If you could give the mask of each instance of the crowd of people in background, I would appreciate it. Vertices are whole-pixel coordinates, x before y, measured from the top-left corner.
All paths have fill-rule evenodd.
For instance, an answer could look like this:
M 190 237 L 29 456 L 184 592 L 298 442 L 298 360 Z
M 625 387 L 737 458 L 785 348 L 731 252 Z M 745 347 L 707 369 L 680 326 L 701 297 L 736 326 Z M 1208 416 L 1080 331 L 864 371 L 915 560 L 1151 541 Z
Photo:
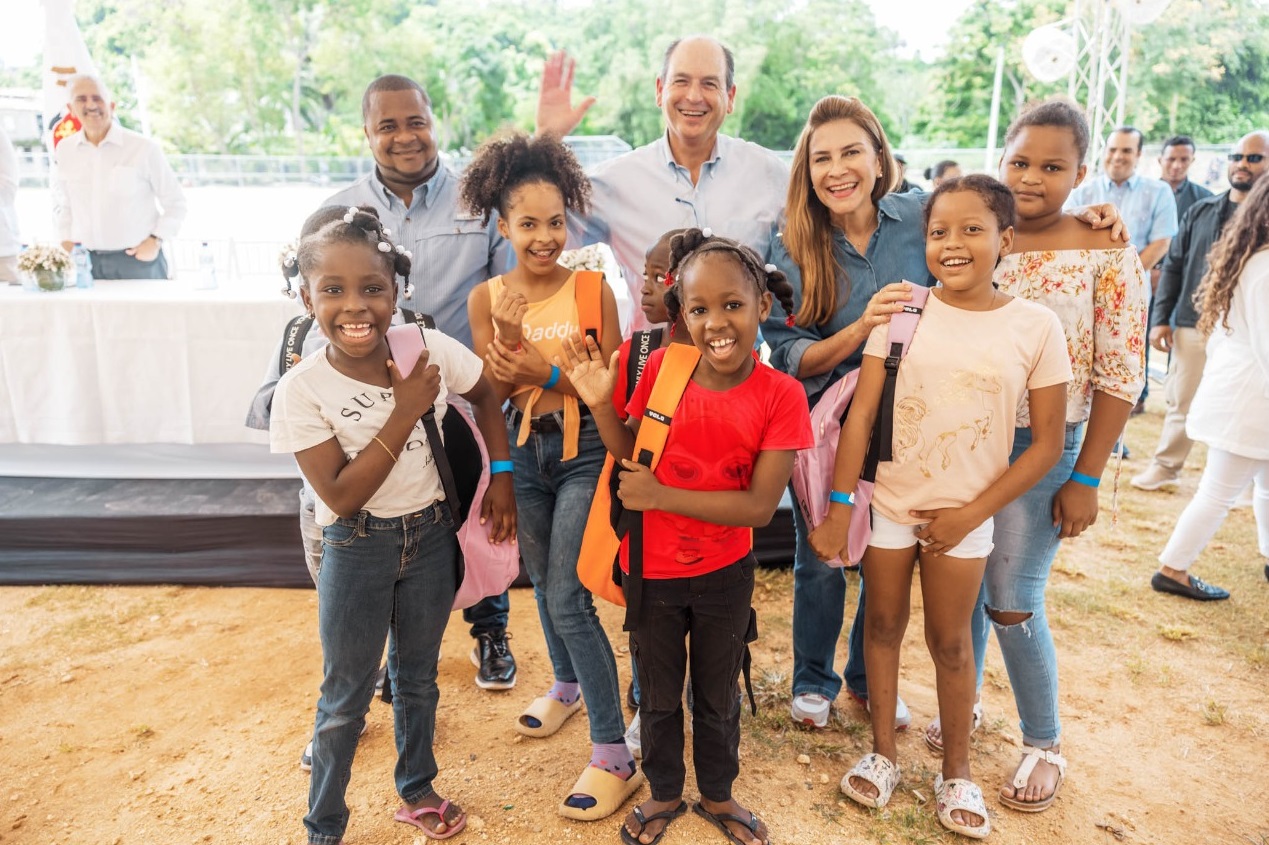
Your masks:
M 584 172 L 563 141 L 594 101 L 574 99 L 572 59 L 560 52 L 545 64 L 533 135 L 510 133 L 487 140 L 461 176 L 440 160 L 429 94 L 408 76 L 384 75 L 366 87 L 361 113 L 374 171 L 331 197 L 305 223 L 282 272 L 307 312 L 292 354 L 279 347 L 247 419 L 299 463 L 302 549 L 317 590 L 324 681 L 301 765 L 312 773 L 305 827 L 310 844 L 338 845 L 350 825 L 344 791 L 373 696 L 392 700 L 397 747 L 395 819 L 439 840 L 463 831 L 467 812 L 438 792 L 435 736 L 439 644 L 458 585 L 458 503 L 449 499 L 435 426 L 465 402 L 489 451 L 483 514 L 495 543 L 516 543 L 530 578 L 553 677 L 509 728 L 545 740 L 586 705 L 591 742 L 573 786 L 559 785 L 561 816 L 588 821 L 610 817 L 647 781 L 651 795 L 629 811 L 617 832 L 622 842 L 652 845 L 689 807 L 735 844 L 766 845 L 769 826 L 738 799 L 741 681 L 756 630 L 751 530 L 771 520 L 800 452 L 814 443 L 809 410 L 847 378 L 857 391 L 839 441 L 826 520 L 815 525 L 794 508 L 792 719 L 823 730 L 842 690 L 869 713 L 873 749 L 841 777 L 841 792 L 864 807 L 884 807 L 903 778 L 894 735 L 913 723 L 897 675 L 914 567 L 918 564 L 939 707 L 923 738 L 939 757 L 934 809 L 945 828 L 978 839 L 991 833 L 989 804 L 971 771 L 970 736 L 985 719 L 981 698 L 988 632 L 995 631 L 1020 717 L 1022 756 L 995 793 L 1000 806 L 1035 814 L 1053 805 L 1068 773 L 1059 714 L 1058 660 L 1044 600 L 1057 550 L 1098 520 L 1100 482 L 1131 416 L 1145 408 L 1149 348 L 1168 356 L 1163 434 L 1148 467 L 1130 483 L 1144 492 L 1175 486 L 1194 440 L 1209 446 L 1199 488 L 1160 555 L 1153 590 L 1201 601 L 1230 595 L 1189 572 L 1237 498 L 1251 483 L 1261 556 L 1269 553 L 1269 220 L 1268 131 L 1249 132 L 1228 153 L 1229 190 L 1217 196 L 1188 180 L 1196 143 L 1182 134 L 1164 141 L 1159 180 L 1140 173 L 1145 134 L 1125 125 L 1107 136 L 1099 172 L 1085 164 L 1092 140 L 1081 110 L 1061 98 L 1031 105 L 1010 124 L 996 172 L 969 176 L 951 159 L 924 169 L 930 193 L 914 186 L 873 111 L 856 97 L 825 95 L 809 113 L 789 167 L 768 150 L 720 131 L 736 100 L 735 60 L 720 41 L 699 36 L 676 39 L 663 54 L 653 89 L 666 126 L 661 138 Z M 84 128 L 57 148 L 58 238 L 88 247 L 97 278 L 167 277 L 161 245 L 180 228 L 185 197 L 155 143 L 115 123 L 108 88 L 97 78 L 78 77 L 69 88 L 71 110 Z M 633 680 L 623 697 L 614 650 L 577 572 L 590 505 L 608 463 L 615 514 L 643 513 L 622 540 L 613 575 L 626 598 Z M 517 686 L 505 591 L 466 609 L 477 686 L 503 692 Z M 16 237 L 8 142 L 0 144 L 0 279 L 13 275 Z M 559 262 L 568 246 L 609 243 L 622 275 L 604 284 Z M 388 329 L 418 322 L 426 350 L 413 361 L 392 356 Z M 847 578 L 838 558 L 862 573 L 841 673 L 835 654 L 846 618 Z M 855 508 L 871 507 L 871 537 L 860 561 L 848 557 Z M 698 801 L 685 797 L 685 730 L 690 719 Z M 895 348 L 890 321 L 919 317 L 910 345 Z M 867 466 L 877 482 L 870 506 L 855 496 Z M 639 306 L 622 315 L 610 284 Z M 643 444 L 661 430 L 654 460 Z

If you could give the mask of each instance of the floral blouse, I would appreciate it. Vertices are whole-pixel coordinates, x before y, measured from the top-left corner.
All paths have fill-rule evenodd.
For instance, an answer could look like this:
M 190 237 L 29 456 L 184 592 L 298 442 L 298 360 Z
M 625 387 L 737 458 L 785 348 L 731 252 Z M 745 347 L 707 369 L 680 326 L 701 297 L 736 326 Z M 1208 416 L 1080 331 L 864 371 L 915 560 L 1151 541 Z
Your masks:
M 1064 329 L 1074 377 L 1068 386 L 1066 418 L 1068 423 L 1084 422 L 1089 417 L 1093 391 L 1099 391 L 1131 403 L 1136 402 L 1145 382 L 1145 349 L 1149 296 L 1148 278 L 1134 248 L 1119 249 L 1035 251 L 1006 255 L 995 270 L 994 279 L 1002 291 L 1045 305 L 1057 314 Z M 1029 427 L 1029 410 L 1024 399 L 1018 414 L 1017 427 Z

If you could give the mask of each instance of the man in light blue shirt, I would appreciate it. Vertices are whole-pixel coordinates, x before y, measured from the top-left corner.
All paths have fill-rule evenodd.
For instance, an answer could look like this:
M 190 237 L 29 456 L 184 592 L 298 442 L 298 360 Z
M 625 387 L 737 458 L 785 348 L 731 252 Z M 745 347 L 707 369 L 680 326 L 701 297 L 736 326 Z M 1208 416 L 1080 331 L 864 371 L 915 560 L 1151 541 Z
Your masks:
M 1070 194 L 1066 204 L 1067 209 L 1105 202 L 1116 204 L 1129 231 L 1132 243 L 1138 251 L 1140 259 L 1147 270 L 1153 270 L 1166 253 L 1171 240 L 1178 230 L 1178 222 L 1175 196 L 1166 182 L 1135 173 L 1144 147 L 1141 131 L 1131 127 L 1123 127 L 1112 132 L 1107 141 L 1103 163 L 1104 173 L 1089 179 Z
M 659 139 L 593 168 L 589 173 L 593 189 L 590 215 L 570 217 L 570 239 L 576 246 L 602 241 L 611 245 L 625 278 L 626 291 L 617 291 L 625 316 L 633 320 L 624 333 L 648 327 L 642 311 L 631 306 L 638 301 L 646 251 L 669 229 L 704 226 L 753 247 L 761 256 L 766 256 L 774 223 L 784 209 L 789 168 L 768 149 L 718 132 L 735 103 L 734 58 L 730 50 L 711 37 L 694 36 L 677 39 L 667 48 L 656 84 L 656 101 L 664 116 L 667 131 Z M 563 136 L 575 129 L 594 99 L 588 98 L 575 108 L 571 104 L 572 62 L 561 52 L 548 61 L 543 77 L 537 116 L 537 130 Z

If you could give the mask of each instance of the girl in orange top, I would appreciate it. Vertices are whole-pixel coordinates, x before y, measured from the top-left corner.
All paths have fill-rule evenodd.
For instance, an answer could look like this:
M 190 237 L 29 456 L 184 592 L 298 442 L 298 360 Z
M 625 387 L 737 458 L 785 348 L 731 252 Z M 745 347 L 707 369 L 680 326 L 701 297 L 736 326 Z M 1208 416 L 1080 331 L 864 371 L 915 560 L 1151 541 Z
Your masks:
M 513 134 L 491 140 L 478 149 L 464 176 L 462 195 L 467 207 L 489 219 L 496 210 L 498 231 L 514 246 L 516 268 L 473 289 L 467 304 L 475 350 L 485 353 L 486 375 L 502 399 L 510 398 L 508 418 L 516 499 L 523 514 L 524 529 L 519 535 L 521 554 L 531 578 L 554 675 L 553 687 L 530 704 L 514 726 L 524 736 L 543 737 L 553 734 L 586 700 L 593 748 L 590 762 L 558 810 L 563 816 L 583 820 L 601 819 L 616 810 L 644 779 L 622 738 L 625 732 L 615 658 L 590 596 L 578 579 L 576 565 L 588 512 L 606 453 L 592 416 L 584 411 L 567 376 L 549 362 L 562 353 L 561 342 L 581 325 L 575 298 L 578 276 L 557 262 L 566 242 L 566 212 L 585 212 L 591 187 L 573 154 L 554 137 Z M 602 284 L 600 346 L 606 357 L 615 353 L 621 341 L 616 304 L 612 292 Z

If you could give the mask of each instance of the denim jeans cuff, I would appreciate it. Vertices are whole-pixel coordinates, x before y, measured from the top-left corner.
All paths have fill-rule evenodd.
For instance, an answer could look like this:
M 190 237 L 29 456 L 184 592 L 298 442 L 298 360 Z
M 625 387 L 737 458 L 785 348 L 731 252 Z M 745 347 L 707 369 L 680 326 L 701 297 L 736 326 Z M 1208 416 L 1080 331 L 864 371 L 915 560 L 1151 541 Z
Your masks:
M 435 794 L 434 788 L 430 785 L 413 796 L 401 796 L 404 804 L 417 804 L 426 798 Z
M 797 687 L 793 689 L 792 694 L 795 699 L 798 695 L 811 694 L 818 695 L 827 699 L 831 702 L 836 699 L 837 694 L 830 690 L 825 688 L 819 688 L 811 686 L 805 687 Z
M 336 837 L 317 834 L 310 834 L 308 840 L 309 845 L 337 845 L 344 840 L 340 837 Z
M 1022 737 L 1022 741 L 1025 745 L 1038 748 L 1045 749 L 1049 748 L 1060 743 L 1060 733 L 1057 737 L 1050 739 L 1039 739 L 1027 735 L 1023 732 Z

